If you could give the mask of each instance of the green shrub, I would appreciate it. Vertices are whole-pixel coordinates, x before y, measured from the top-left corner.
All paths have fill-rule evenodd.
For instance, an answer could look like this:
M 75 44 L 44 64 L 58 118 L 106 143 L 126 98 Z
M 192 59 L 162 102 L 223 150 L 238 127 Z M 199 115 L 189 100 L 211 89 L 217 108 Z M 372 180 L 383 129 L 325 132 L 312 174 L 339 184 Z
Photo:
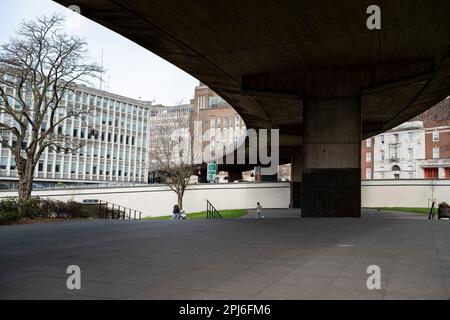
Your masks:
M 19 211 L 19 207 L 18 200 L 15 198 L 7 198 L 5 199 L 0 201 L 0 211 L 5 212 L 17 212 Z
M 42 200 L 38 198 L 31 198 L 22 203 L 19 203 L 19 212 L 21 212 L 25 217 L 29 218 L 33 218 L 41 216 L 41 202 Z
M 58 205 L 57 201 L 55 201 L 48 199 L 44 199 L 40 201 L 40 211 L 39 215 L 43 217 L 49 218 L 56 214 L 58 211 Z
M 22 218 L 21 214 L 17 211 L 11 211 L 7 212 L 3 211 L 0 211 L 0 225 L 7 225 L 16 222 Z
M 40 217 L 45 218 L 71 218 L 75 219 L 80 218 L 87 218 L 96 217 L 97 210 L 87 210 L 87 208 L 80 203 L 72 200 L 66 202 L 49 199 L 32 198 L 20 204 L 17 198 L 9 198 L 4 200 L 0 201 L 0 224 L 10 224 L 24 217 L 31 218 L 31 219 Z
M 85 212 L 84 211 L 82 205 L 82 204 L 72 200 L 65 203 L 64 204 L 64 210 L 63 210 L 69 217 L 74 218 L 88 218 L 89 214 Z

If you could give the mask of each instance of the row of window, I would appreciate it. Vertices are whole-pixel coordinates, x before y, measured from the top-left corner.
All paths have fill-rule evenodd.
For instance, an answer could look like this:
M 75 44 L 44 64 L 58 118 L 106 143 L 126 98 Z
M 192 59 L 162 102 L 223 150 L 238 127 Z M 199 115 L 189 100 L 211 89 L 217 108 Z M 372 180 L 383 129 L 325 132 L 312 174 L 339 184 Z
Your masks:
M 424 168 L 424 178 L 433 180 L 435 179 L 439 179 L 439 168 Z M 448 168 L 444 168 L 444 178 L 446 179 L 450 179 L 450 168 L 446 167 Z
M 222 98 L 218 96 L 199 96 L 197 99 L 197 103 L 200 109 L 213 108 L 223 107 L 228 106 L 228 103 Z M 208 98 L 207 105 L 206 102 L 206 98 Z
M 431 180 L 439 179 L 439 168 L 423 168 L 424 178 Z M 389 176 L 395 179 L 400 179 L 400 175 L 401 171 L 398 166 L 394 166 L 392 171 Z M 408 179 L 412 179 L 416 178 L 415 176 L 415 172 L 411 166 L 409 166 L 407 171 Z M 366 168 L 365 177 L 367 179 L 373 179 L 372 170 L 371 168 Z M 450 179 L 450 168 L 444 168 L 444 179 Z M 381 172 L 379 174 L 382 179 L 386 178 L 386 172 L 381 171 L 385 168 L 380 167 Z
M 399 157 L 399 150 L 398 146 L 394 145 L 391 145 L 389 149 L 390 156 L 389 160 L 400 160 Z M 408 156 L 407 160 L 409 161 L 413 161 L 414 159 L 414 152 L 413 148 L 408 148 Z M 372 160 L 372 151 L 367 151 L 366 154 L 366 162 L 371 164 Z M 385 150 L 380 150 L 380 160 L 385 162 L 386 158 Z M 437 156 L 439 159 L 439 150 L 437 150 Z
M 434 130 L 432 134 L 432 141 L 435 142 L 439 142 L 440 140 L 440 133 L 438 130 Z M 409 132 L 407 133 L 408 135 L 407 142 L 413 142 L 413 132 Z M 393 142 L 395 143 L 399 143 L 399 134 L 395 133 L 397 134 L 393 134 Z M 372 146 L 372 140 L 367 138 L 366 143 L 367 148 L 371 148 Z M 379 136 L 380 144 L 384 144 L 385 142 L 385 138 L 384 134 Z
M 212 116 L 210 119 L 210 129 L 215 129 L 219 130 L 223 128 L 227 128 L 232 129 L 233 127 L 238 128 L 240 128 L 241 123 L 239 114 L 234 117 L 234 127 L 233 124 L 233 117 L 218 117 Z
M 113 99 L 106 98 L 99 96 L 91 95 L 87 93 L 83 93 L 78 91 L 74 92 L 70 91 L 64 95 L 63 101 L 67 101 L 69 105 L 70 104 L 75 103 L 97 107 L 103 107 L 104 110 L 108 109 L 111 111 L 120 112 L 129 114 L 138 115 L 147 118 L 148 116 L 148 110 L 140 106 L 123 102 L 117 101 Z M 75 94 L 75 100 L 73 99 Z
M 399 148 L 396 146 L 390 146 L 390 160 L 399 160 Z M 432 155 L 433 159 L 439 159 L 440 157 L 440 147 L 438 146 L 434 146 L 436 147 L 433 147 Z M 414 152 L 413 148 L 408 148 L 408 156 L 407 160 L 410 161 L 416 160 L 414 158 Z M 372 152 L 367 150 L 366 155 L 366 162 L 368 163 L 372 162 Z M 380 150 L 380 157 L 381 161 L 385 161 L 386 160 L 385 151 L 386 150 Z
M 46 168 L 45 167 L 45 161 L 39 161 L 37 169 L 38 173 L 45 173 L 50 174 L 54 173 L 57 174 L 62 172 L 62 169 L 64 174 L 71 174 L 75 175 L 78 168 L 78 174 L 81 175 L 85 174 L 90 176 L 91 172 L 91 164 L 88 160 L 86 163 L 81 163 L 77 164 L 68 162 L 64 162 L 64 165 L 60 162 L 53 163 L 53 161 L 47 161 Z M 138 172 L 141 171 L 141 166 L 133 167 L 124 166 L 123 172 L 122 169 L 104 170 L 104 166 L 99 166 L 95 163 L 92 167 L 92 174 L 103 176 L 106 172 L 106 176 L 110 176 L 111 171 L 112 172 L 112 176 L 116 176 L 116 172 L 119 177 L 123 176 L 126 177 L 137 177 L 139 176 Z M 109 164 L 106 168 L 112 168 Z M 137 173 L 135 176 L 135 168 Z

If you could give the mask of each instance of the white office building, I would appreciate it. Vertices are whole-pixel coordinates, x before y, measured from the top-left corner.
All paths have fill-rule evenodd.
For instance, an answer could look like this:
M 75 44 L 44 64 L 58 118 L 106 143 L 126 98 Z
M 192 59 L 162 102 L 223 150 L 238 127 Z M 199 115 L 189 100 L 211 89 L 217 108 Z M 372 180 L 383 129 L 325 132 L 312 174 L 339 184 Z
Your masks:
M 148 122 L 151 103 L 132 99 L 80 85 L 66 93 L 62 101 L 63 108 L 59 108 L 57 118 L 60 119 L 66 115 L 66 108 L 77 108 L 90 111 L 91 115 L 80 118 L 67 118 L 58 128 L 58 133 L 62 134 L 71 139 L 80 139 L 84 146 L 80 149 L 67 153 L 63 151 L 59 152 L 47 149 L 41 158 L 35 172 L 35 181 L 72 183 L 81 182 L 122 182 L 126 183 L 135 182 L 147 182 L 148 176 L 146 167 L 147 147 L 149 132 Z M 11 155 L 10 150 L 5 147 L 0 146 L 0 181 L 17 181 L 17 171 L 14 159 Z M 12 123 L 12 119 L 8 115 L 2 114 L 0 118 L 1 123 Z

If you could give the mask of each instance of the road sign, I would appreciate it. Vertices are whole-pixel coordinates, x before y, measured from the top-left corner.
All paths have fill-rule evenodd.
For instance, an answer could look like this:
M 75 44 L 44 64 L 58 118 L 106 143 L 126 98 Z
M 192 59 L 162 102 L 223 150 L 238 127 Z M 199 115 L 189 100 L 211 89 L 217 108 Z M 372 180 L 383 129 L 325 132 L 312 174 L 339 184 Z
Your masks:
M 207 181 L 210 182 L 214 182 L 216 180 L 217 172 L 217 164 L 215 163 L 209 163 L 207 167 Z

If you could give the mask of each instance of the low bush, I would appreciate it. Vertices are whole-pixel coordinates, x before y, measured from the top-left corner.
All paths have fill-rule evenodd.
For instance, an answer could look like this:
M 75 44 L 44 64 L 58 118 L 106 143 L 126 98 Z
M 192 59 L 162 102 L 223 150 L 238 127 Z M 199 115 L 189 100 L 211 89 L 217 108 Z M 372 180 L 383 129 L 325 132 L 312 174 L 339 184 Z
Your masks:
M 30 218 L 28 219 L 42 218 L 53 219 L 51 218 L 74 219 L 81 219 L 95 217 L 97 211 L 87 210 L 82 204 L 72 200 L 66 202 L 48 199 L 32 198 L 23 203 L 19 203 L 18 198 L 9 198 L 0 201 L 0 224 L 10 224 L 16 222 L 22 218 Z
M 32 219 L 41 216 L 41 204 L 42 200 L 38 198 L 31 198 L 29 199 L 23 203 L 19 203 L 18 206 L 19 210 L 18 211 L 25 217 Z
M 17 211 L 0 211 L 0 225 L 6 225 L 14 223 L 18 221 L 22 218 L 22 215 Z
M 83 205 L 75 201 L 72 200 L 65 203 L 64 204 L 64 209 L 63 211 L 72 218 L 88 218 L 90 213 L 86 213 L 83 209 Z
M 19 210 L 19 204 L 17 199 L 15 198 L 7 198 L 5 199 L 0 201 L 0 212 L 18 212 Z

